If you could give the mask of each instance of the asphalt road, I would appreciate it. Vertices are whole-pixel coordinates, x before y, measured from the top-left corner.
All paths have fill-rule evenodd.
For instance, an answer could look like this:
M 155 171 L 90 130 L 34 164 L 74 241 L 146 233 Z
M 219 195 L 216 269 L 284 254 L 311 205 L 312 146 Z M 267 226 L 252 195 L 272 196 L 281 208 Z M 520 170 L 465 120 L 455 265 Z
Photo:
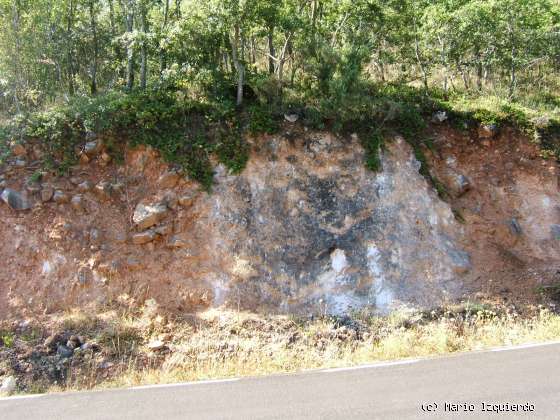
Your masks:
M 316 371 L 299 374 L 138 388 L 130 389 L 0 399 L 0 419 L 81 419 L 362 419 L 523 418 L 560 419 L 560 343 L 536 346 L 457 355 L 449 357 L 389 363 L 356 368 Z M 531 410 L 498 412 L 482 410 L 506 409 L 506 403 L 522 405 L 515 408 Z M 452 412 L 446 402 L 452 404 L 468 403 L 473 406 L 461 406 L 458 413 Z

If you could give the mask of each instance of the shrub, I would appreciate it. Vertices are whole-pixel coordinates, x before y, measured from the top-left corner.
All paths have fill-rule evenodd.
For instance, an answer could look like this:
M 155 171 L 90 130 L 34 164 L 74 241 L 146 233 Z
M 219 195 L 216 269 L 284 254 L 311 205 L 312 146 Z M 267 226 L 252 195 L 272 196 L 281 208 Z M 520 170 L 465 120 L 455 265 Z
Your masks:
M 365 154 L 365 164 L 368 169 L 374 172 L 379 172 L 382 168 L 382 164 L 380 155 L 381 149 L 383 145 L 383 137 L 381 133 L 377 130 L 373 130 L 364 136 L 366 137 L 362 139 L 362 144 L 364 148 Z

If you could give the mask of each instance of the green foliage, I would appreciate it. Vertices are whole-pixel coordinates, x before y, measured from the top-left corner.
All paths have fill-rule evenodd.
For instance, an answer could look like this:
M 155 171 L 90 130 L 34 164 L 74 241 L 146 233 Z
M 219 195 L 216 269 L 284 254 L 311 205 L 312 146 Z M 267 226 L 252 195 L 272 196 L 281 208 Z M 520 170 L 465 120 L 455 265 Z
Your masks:
M 490 110 L 486 109 L 477 109 L 473 114 L 474 119 L 482 124 L 487 125 L 494 125 L 499 126 L 501 120 L 500 116 L 496 113 Z
M 542 152 L 550 152 L 556 159 L 560 161 L 560 121 L 552 120 L 546 127 L 538 128 L 536 130 L 536 136 L 539 140 L 541 147 Z
M 420 165 L 419 173 L 425 177 L 431 184 L 435 189 L 437 193 L 440 198 L 445 199 L 448 195 L 447 189 L 444 184 L 439 181 L 431 172 L 425 154 L 423 150 L 424 145 L 423 142 L 417 141 L 409 141 L 413 149 L 414 154 Z
M 42 176 L 42 175 L 41 171 L 36 171 L 30 176 L 29 180 L 32 182 L 37 182 L 41 180 Z
M 556 301 L 560 301 L 560 282 L 557 282 L 552 284 L 543 286 L 538 286 L 536 289 L 537 293 L 538 293 L 548 298 L 552 299 Z
M 279 127 L 278 121 L 274 116 L 270 107 L 268 106 L 258 104 L 254 104 L 249 107 L 247 111 L 248 117 L 248 131 L 253 134 L 264 133 L 269 134 L 273 134 L 278 131 Z
M 221 131 L 216 148 L 216 152 L 220 162 L 222 162 L 234 174 L 240 173 L 245 167 L 249 158 L 249 148 L 238 129 L 232 129 L 228 131 Z
M 373 130 L 364 136 L 366 137 L 362 139 L 362 146 L 364 147 L 365 155 L 365 164 L 368 169 L 374 172 L 379 172 L 382 168 L 380 153 L 383 146 L 384 140 L 382 134 L 377 130 Z
M 15 336 L 13 332 L 7 331 L 0 331 L 0 345 L 5 347 L 8 348 L 13 348 L 15 341 Z
M 7 126 L 0 124 L 0 165 L 2 165 L 10 155 L 9 140 L 11 136 L 11 128 Z

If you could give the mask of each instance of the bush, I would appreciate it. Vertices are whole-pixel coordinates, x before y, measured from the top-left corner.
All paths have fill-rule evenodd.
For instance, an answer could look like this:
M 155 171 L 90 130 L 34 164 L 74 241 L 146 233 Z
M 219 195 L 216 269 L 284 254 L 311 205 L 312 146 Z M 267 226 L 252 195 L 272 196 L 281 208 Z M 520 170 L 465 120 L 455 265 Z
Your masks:
M 382 168 L 382 164 L 380 155 L 381 149 L 383 145 L 383 137 L 381 133 L 377 130 L 373 130 L 364 136 L 366 137 L 362 139 L 362 144 L 364 148 L 365 154 L 365 164 L 368 169 L 374 172 L 379 172 Z
M 278 131 L 279 127 L 278 122 L 274 116 L 270 107 L 266 105 L 254 104 L 249 107 L 247 111 L 248 121 L 248 131 L 252 134 L 266 133 L 267 134 L 273 134 Z

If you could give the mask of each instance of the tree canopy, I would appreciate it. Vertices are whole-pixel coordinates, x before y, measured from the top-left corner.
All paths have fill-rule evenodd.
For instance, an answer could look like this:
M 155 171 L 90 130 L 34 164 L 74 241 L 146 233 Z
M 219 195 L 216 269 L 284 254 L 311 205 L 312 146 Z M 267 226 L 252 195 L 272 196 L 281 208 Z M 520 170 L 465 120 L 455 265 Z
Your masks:
M 196 85 L 206 87 L 215 95 L 231 95 L 240 106 L 248 89 L 271 100 L 279 100 L 286 88 L 297 88 L 311 95 L 325 95 L 334 99 L 360 88 L 361 79 L 414 84 L 428 88 L 499 91 L 511 98 L 527 88 L 556 86 L 560 64 L 560 3 L 555 0 L 179 0 L 0 0 L 0 105 L 3 110 L 21 110 L 75 95 L 92 95 L 117 89 L 127 91 L 155 87 Z

